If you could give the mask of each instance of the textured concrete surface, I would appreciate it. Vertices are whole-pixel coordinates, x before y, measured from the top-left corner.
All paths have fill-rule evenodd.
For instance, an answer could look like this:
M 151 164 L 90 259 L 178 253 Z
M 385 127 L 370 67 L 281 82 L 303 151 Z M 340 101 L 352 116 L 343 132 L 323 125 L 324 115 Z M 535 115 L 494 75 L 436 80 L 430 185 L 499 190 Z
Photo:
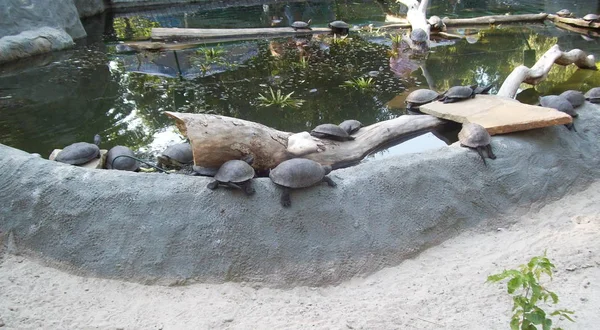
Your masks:
M 292 192 L 292 208 L 284 209 L 279 203 L 280 190 L 266 178 L 255 179 L 256 194 L 248 198 L 238 191 L 223 189 L 212 191 L 206 188 L 210 178 L 83 169 L 44 160 L 15 149 L 0 145 L 0 231 L 13 250 L 38 257 L 53 265 L 78 273 L 150 283 L 181 284 L 191 281 L 252 281 L 276 286 L 305 285 L 328 285 L 394 265 L 416 253 L 486 219 L 503 219 L 486 225 L 500 226 L 521 214 L 579 189 L 600 177 L 600 120 L 598 107 L 587 103 L 576 121 L 578 132 L 570 132 L 563 125 L 491 138 L 497 158 L 484 167 L 476 152 L 455 145 L 414 155 L 394 157 L 332 172 L 330 176 L 339 184 L 335 189 L 325 185 Z
M 454 103 L 445 103 L 438 101 L 420 106 L 420 111 L 441 118 L 461 123 L 470 122 L 479 124 L 486 128 L 491 135 L 507 133 L 551 126 L 562 124 L 568 124 L 572 122 L 572 118 L 568 114 L 549 108 L 524 104 L 512 99 L 504 98 L 493 95 L 478 95 L 474 98 Z

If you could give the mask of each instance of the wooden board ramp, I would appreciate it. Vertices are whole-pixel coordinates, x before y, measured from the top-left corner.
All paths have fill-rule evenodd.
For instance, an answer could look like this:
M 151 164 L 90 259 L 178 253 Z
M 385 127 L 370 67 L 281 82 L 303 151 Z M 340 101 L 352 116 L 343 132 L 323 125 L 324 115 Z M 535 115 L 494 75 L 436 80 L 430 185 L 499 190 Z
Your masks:
M 223 39 L 229 39 L 236 40 L 241 38 L 245 39 L 252 38 L 269 38 L 291 36 L 298 36 L 314 34 L 322 34 L 331 33 L 331 29 L 327 28 L 312 28 L 312 30 L 296 30 L 290 27 L 275 27 L 273 28 L 253 28 L 231 29 L 210 29 L 188 28 L 153 28 L 151 31 L 151 39 L 156 40 L 196 39 L 198 40 Z
M 475 98 L 453 103 L 449 103 L 445 104 L 438 101 L 420 106 L 420 111 L 440 118 L 450 120 L 461 123 L 470 122 L 479 124 L 486 128 L 491 135 L 508 133 L 556 125 L 572 123 L 572 118 L 567 114 L 551 108 L 529 105 L 521 103 L 513 99 L 505 98 L 493 95 L 477 95 Z

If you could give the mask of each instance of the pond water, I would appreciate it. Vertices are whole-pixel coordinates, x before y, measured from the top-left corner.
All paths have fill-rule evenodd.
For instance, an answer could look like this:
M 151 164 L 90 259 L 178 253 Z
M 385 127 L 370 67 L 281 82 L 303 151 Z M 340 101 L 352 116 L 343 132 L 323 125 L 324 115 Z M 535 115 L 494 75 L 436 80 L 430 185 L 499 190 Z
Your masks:
M 598 57 L 600 52 L 599 40 L 558 29 L 551 24 L 498 26 L 481 29 L 455 29 L 453 33 L 470 35 L 467 39 L 435 42 L 427 58 L 393 57 L 390 35 L 377 31 L 354 33 L 346 40 L 334 40 L 330 37 L 290 38 L 209 44 L 195 49 L 164 52 L 118 53 L 116 47 L 120 41 L 144 38 L 152 27 L 206 27 L 217 28 L 287 26 L 291 20 L 312 19 L 313 26 L 325 26 L 330 20 L 341 19 L 358 26 L 385 24 L 386 14 L 399 14 L 403 8 L 393 2 L 312 1 L 306 2 L 263 2 L 255 1 L 256 5 L 239 7 L 208 2 L 156 11 L 119 12 L 92 18 L 84 22 L 90 37 L 79 41 L 74 49 L 41 56 L 0 67 L 0 142 L 30 152 L 37 152 L 46 157 L 54 149 L 79 141 L 91 141 L 96 132 L 104 137 L 103 148 L 125 144 L 145 156 L 155 155 L 168 145 L 182 138 L 164 111 L 220 114 L 255 121 L 281 130 L 299 132 L 327 122 L 338 123 L 346 119 L 358 119 L 366 125 L 404 115 L 404 98 L 413 90 L 426 87 L 442 91 L 454 85 L 495 84 L 494 92 L 515 66 L 533 61 L 557 42 L 563 50 L 579 48 Z M 553 12 L 566 6 L 580 15 L 599 11 L 599 1 L 566 1 L 433 1 L 429 13 L 442 16 L 465 17 L 492 14 Z M 600 85 L 600 73 L 570 67 L 554 67 L 545 82 L 520 94 L 519 99 L 533 104 L 539 95 L 557 93 L 567 89 L 587 90 Z M 439 147 L 440 141 L 430 134 L 395 150 L 389 150 L 379 155 L 410 152 Z M 259 99 L 260 94 L 268 96 L 271 91 L 290 94 L 297 106 L 266 106 Z M 364 89 L 344 85 L 346 81 L 358 78 L 372 79 L 373 87 Z

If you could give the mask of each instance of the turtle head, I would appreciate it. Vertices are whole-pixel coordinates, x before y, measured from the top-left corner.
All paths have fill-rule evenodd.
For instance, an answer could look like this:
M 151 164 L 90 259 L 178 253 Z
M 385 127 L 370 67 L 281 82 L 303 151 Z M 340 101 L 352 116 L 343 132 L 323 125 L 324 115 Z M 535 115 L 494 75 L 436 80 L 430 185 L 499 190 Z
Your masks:
M 98 146 L 100 145 L 101 141 L 101 136 L 98 134 L 97 133 L 94 137 L 94 144 Z
M 325 175 L 329 174 L 332 170 L 332 167 L 328 165 L 326 165 L 322 166 L 322 167 L 324 171 L 324 175 Z
M 250 165 L 252 165 L 254 161 L 254 157 L 250 154 L 247 155 L 240 159 Z

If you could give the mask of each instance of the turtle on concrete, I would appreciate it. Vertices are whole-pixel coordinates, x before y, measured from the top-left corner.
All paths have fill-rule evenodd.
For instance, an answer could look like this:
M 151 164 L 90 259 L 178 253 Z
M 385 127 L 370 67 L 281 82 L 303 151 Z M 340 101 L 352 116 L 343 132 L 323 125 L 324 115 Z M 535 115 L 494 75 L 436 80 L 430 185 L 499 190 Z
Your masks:
M 255 192 L 251 185 L 251 181 L 255 174 L 254 169 L 250 166 L 251 160 L 246 161 L 244 160 L 229 160 L 222 165 L 217 172 L 214 177 L 215 180 L 208 184 L 207 188 L 213 190 L 217 189 L 219 185 L 242 190 L 247 196 L 254 194 Z
M 292 189 L 310 187 L 322 182 L 326 182 L 330 187 L 335 187 L 336 183 L 330 178 L 326 176 L 332 170 L 331 166 L 324 166 L 312 160 L 301 158 L 294 158 L 281 163 L 270 172 L 269 176 L 272 181 L 283 189 L 281 200 L 281 204 L 285 207 L 291 206 L 290 191 Z
M 588 25 L 590 25 L 593 23 L 595 23 L 600 22 L 600 15 L 594 14 L 587 14 L 582 18 L 583 20 L 588 22 Z
M 474 98 L 476 94 L 475 91 L 478 85 L 473 85 L 471 86 L 456 86 L 452 87 L 445 92 L 440 100 L 444 103 L 449 103 L 456 102 L 470 98 Z
M 476 150 L 482 159 L 485 165 L 487 165 L 483 151 L 485 150 L 489 159 L 496 159 L 491 146 L 491 137 L 487 130 L 482 126 L 478 124 L 474 123 L 464 123 L 461 130 L 458 134 L 459 141 L 462 147 L 467 147 Z
M 309 22 L 299 21 L 294 21 L 291 25 L 292 28 L 297 31 L 300 30 L 312 30 L 310 27 L 311 20 L 307 21 Z
M 600 103 L 600 87 L 596 87 L 587 91 L 584 95 L 586 100 L 592 103 Z
M 557 16 L 561 17 L 570 18 L 575 17 L 575 16 L 570 10 L 566 9 L 562 9 L 557 12 L 556 13 Z
M 405 102 L 407 106 L 407 110 L 417 111 L 420 106 L 434 101 L 440 98 L 440 94 L 435 91 L 428 89 L 419 89 L 410 93 L 406 98 Z
M 336 21 L 331 22 L 327 25 L 332 31 L 333 34 L 343 35 L 347 35 L 349 33 L 350 25 L 345 22 L 340 20 L 336 20 Z
M 585 97 L 583 93 L 579 91 L 573 90 L 568 90 L 558 95 L 563 97 L 569 101 L 574 108 L 576 108 L 584 104 L 585 100 Z
M 341 127 L 344 130 L 350 135 L 356 133 L 363 125 L 360 121 L 356 120 L 346 120 L 344 121 L 337 126 Z
M 355 138 L 349 135 L 344 129 L 337 125 L 333 124 L 321 124 L 316 127 L 312 130 L 310 134 L 318 138 L 322 138 L 335 140 L 340 141 L 354 140 Z
M 539 101 L 541 106 L 555 109 L 562 112 L 566 113 L 575 119 L 578 115 L 571 103 L 565 98 L 561 96 L 555 95 L 549 95 L 547 96 L 540 97 Z M 577 131 L 573 123 L 564 125 L 570 130 Z
M 54 160 L 63 163 L 74 165 L 82 165 L 92 160 L 100 157 L 100 150 L 98 145 L 100 144 L 101 140 L 100 136 L 97 133 L 94 137 L 94 144 L 85 142 L 77 142 L 70 145 L 66 147 L 61 151 L 59 152 Z
M 140 166 L 138 161 L 136 160 L 132 151 L 128 147 L 122 146 L 115 146 L 109 150 L 107 154 L 106 159 L 105 167 L 108 169 L 112 169 L 128 171 L 138 171 Z
M 188 165 L 192 164 L 193 160 L 193 152 L 190 143 L 185 142 L 169 146 L 162 154 L 157 157 L 159 167 L 160 166 L 164 166 L 179 169 Z

